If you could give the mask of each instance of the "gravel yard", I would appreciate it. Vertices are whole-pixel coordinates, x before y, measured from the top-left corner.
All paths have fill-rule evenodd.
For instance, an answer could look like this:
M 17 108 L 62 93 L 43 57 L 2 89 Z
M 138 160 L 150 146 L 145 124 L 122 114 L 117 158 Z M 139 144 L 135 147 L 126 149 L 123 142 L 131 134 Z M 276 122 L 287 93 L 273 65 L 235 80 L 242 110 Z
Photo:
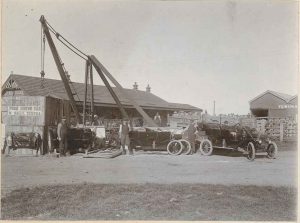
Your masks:
M 2 157 L 2 188 L 1 209 L 2 219 L 67 220 L 256 220 L 280 220 L 287 221 L 296 219 L 296 212 L 297 184 L 296 180 L 297 166 L 297 156 L 294 150 L 279 152 L 278 159 L 269 159 L 262 155 L 258 156 L 253 163 L 242 156 L 233 156 L 233 154 L 213 155 L 208 157 L 197 154 L 190 156 L 171 156 L 164 153 L 151 153 L 138 152 L 133 156 L 120 156 L 114 159 L 84 158 L 80 155 L 58 158 L 49 156 L 33 157 Z
M 289 186 L 296 187 L 297 156 L 295 151 L 279 152 L 277 159 L 269 159 L 263 156 L 259 157 L 252 162 L 248 161 L 245 157 L 241 156 L 222 155 L 202 156 L 198 154 L 190 156 L 171 156 L 164 153 L 158 154 L 137 152 L 134 156 L 122 156 L 112 159 L 90 158 L 84 158 L 80 155 L 58 158 L 44 156 L 38 157 L 2 157 L 2 195 L 14 189 L 25 187 L 30 187 L 42 185 L 67 184 L 80 183 L 85 182 L 107 184 L 115 183 L 122 184 L 130 184 L 153 183 L 165 184 L 184 183 L 197 183 L 231 185 L 283 186 Z

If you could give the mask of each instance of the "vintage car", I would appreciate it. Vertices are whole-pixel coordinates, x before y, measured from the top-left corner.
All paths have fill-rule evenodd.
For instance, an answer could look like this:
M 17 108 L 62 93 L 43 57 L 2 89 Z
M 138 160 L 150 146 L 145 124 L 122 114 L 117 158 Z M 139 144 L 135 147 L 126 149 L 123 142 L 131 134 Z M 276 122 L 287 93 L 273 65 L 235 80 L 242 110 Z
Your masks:
M 66 147 L 68 148 L 71 154 L 74 154 L 78 152 L 83 152 L 87 149 L 89 149 L 92 145 L 94 135 L 91 129 L 79 128 L 69 128 L 67 138 L 68 138 Z M 57 127 L 53 127 L 48 129 L 48 149 L 51 154 L 55 148 L 57 152 L 59 152 L 58 147 L 59 149 L 59 143 L 57 135 Z
M 254 129 L 237 124 L 233 126 L 224 125 L 217 123 L 200 123 L 198 128 L 205 132 L 206 138 L 198 141 L 198 147 L 202 155 L 211 155 L 214 149 L 227 149 L 241 152 L 245 154 L 249 160 L 254 160 L 256 153 L 261 152 L 266 152 L 269 159 L 270 158 L 275 158 L 277 154 L 278 149 L 276 143 L 272 141 L 264 135 L 260 134 Z
M 71 154 L 79 153 L 83 153 L 87 151 L 102 149 L 111 148 L 115 148 L 119 146 L 119 142 L 118 129 L 116 128 L 111 128 L 107 129 L 103 126 L 85 126 L 83 127 L 74 127 L 68 128 L 67 141 L 67 147 Z M 49 151 L 48 152 L 52 153 L 56 148 L 56 152 L 59 152 L 59 142 L 57 138 L 57 126 L 53 126 L 48 129 L 48 147 Z
M 4 144 L 4 148 L 2 149 L 2 153 L 5 153 L 6 147 L 8 147 L 8 150 L 7 152 L 9 155 L 10 149 L 16 150 L 19 149 L 32 149 L 36 150 L 36 155 L 38 155 L 38 153 L 41 149 L 42 141 L 41 135 L 39 133 L 35 132 L 29 132 L 19 133 L 11 132 L 5 139 Z
M 131 147 L 136 150 L 142 150 L 163 151 L 167 151 L 170 155 L 174 155 L 187 154 L 189 153 L 191 149 L 190 145 L 188 141 L 182 138 L 183 129 L 181 128 L 175 129 L 177 128 L 163 127 L 135 127 L 129 134 Z

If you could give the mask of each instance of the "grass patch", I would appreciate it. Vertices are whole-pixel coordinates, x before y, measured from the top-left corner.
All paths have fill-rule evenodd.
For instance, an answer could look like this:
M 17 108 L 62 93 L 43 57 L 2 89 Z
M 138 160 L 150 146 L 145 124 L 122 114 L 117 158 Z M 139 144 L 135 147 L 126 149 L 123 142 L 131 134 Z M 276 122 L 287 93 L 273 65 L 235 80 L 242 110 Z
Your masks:
M 24 188 L 13 191 L 1 199 L 1 215 L 2 219 L 18 220 L 23 219 L 48 220 L 224 220 L 242 220 L 261 221 L 265 220 L 296 221 L 296 188 L 261 186 L 231 186 L 196 184 L 173 184 L 169 185 L 151 184 L 120 184 L 116 185 L 110 184 L 85 184 L 71 185 L 43 186 L 32 188 Z

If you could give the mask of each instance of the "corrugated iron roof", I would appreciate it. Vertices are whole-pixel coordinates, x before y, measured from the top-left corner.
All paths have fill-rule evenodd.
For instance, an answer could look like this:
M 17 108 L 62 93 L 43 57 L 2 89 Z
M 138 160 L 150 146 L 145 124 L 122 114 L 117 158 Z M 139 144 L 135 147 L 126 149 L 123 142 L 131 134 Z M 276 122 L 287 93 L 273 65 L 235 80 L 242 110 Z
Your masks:
M 11 74 L 6 81 L 2 87 L 10 80 L 14 80 L 17 84 L 19 88 L 23 91 L 25 95 L 34 96 L 48 96 L 61 99 L 68 100 L 68 97 L 63 85 L 63 82 L 60 80 L 45 78 L 43 84 L 43 89 L 41 86 L 41 78 L 39 77 L 26 76 L 26 75 Z M 165 110 L 187 110 L 202 111 L 202 109 L 186 104 L 174 103 L 170 103 L 155 95 L 149 92 L 138 90 L 128 89 L 124 89 L 127 93 L 130 96 L 141 106 L 145 108 L 159 108 Z M 105 85 L 94 85 L 94 103 L 116 105 L 116 104 Z M 85 84 L 81 83 L 73 82 L 72 84 L 78 96 L 74 95 L 75 101 L 83 101 L 84 99 Z M 122 104 L 131 106 L 129 100 L 125 98 L 117 88 L 113 87 L 113 89 L 117 95 Z

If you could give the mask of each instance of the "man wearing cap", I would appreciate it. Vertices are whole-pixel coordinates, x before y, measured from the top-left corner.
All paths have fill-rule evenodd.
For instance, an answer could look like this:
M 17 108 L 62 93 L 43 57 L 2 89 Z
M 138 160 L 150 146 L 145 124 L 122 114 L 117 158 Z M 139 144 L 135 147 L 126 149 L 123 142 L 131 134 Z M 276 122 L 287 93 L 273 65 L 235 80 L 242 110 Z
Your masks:
M 127 146 L 129 154 L 132 155 L 133 155 L 133 152 L 131 148 L 130 147 L 130 143 L 129 132 L 131 129 L 131 125 L 130 127 L 129 120 L 127 119 L 123 119 L 122 124 L 120 126 L 119 132 L 121 141 L 122 153 L 124 156 L 126 153 L 125 146 Z
M 60 123 L 59 123 L 57 128 L 57 132 L 59 143 L 60 156 L 61 155 L 65 155 L 66 151 L 67 137 L 67 131 L 66 118 L 64 117 L 62 117 L 62 119 Z

